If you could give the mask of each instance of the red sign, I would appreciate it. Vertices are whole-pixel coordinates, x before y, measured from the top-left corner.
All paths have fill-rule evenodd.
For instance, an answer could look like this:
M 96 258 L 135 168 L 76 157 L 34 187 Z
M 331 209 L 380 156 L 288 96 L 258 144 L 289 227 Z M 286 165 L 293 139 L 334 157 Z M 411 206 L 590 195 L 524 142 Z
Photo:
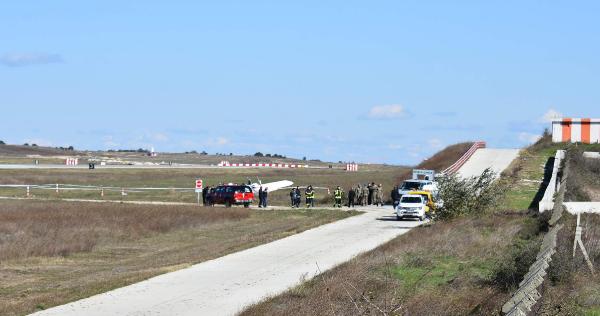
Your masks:
M 195 182 L 195 186 L 196 192 L 201 192 L 203 188 L 203 183 L 202 179 L 197 179 Z

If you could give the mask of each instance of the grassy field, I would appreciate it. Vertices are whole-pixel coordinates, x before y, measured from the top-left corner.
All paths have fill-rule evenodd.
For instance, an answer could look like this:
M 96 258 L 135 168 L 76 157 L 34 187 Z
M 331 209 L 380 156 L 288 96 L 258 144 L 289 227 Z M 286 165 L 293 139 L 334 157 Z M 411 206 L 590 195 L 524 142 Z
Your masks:
M 507 190 L 501 205 L 478 217 L 462 217 L 449 221 L 438 221 L 423 227 L 416 228 L 384 245 L 332 270 L 298 287 L 249 308 L 243 315 L 336 315 L 361 314 L 420 315 L 501 315 L 500 308 L 507 300 L 535 259 L 545 227 L 545 218 L 536 215 L 528 210 L 534 204 L 544 176 L 546 162 L 561 145 L 553 145 L 546 139 L 523 151 L 518 160 L 514 162 L 501 178 Z
M 20 315 L 82 298 L 140 281 L 159 274 L 180 269 L 194 264 L 275 240 L 327 223 L 356 214 L 352 212 L 313 210 L 261 211 L 236 208 L 232 209 L 179 206 L 159 206 L 82 203 L 23 201 L 1 201 L 0 208 L 0 309 L 2 315 Z
M 310 184 L 321 187 L 329 187 L 332 193 L 337 184 L 346 189 L 359 183 L 375 182 L 383 184 L 385 190 L 391 190 L 396 183 L 396 177 L 407 169 L 396 167 L 379 167 L 355 172 L 348 172 L 340 170 L 326 169 L 175 169 L 98 169 L 94 170 L 76 169 L 14 170 L 0 170 L 0 178 L 3 184 L 50 184 L 54 183 L 103 186 L 126 187 L 193 187 L 195 179 L 200 178 L 204 180 L 204 184 L 213 186 L 222 183 L 243 183 L 250 179 L 255 183 L 258 176 L 263 183 L 287 179 L 292 181 L 297 185 L 304 186 Z M 146 192 L 130 192 L 125 199 L 163 201 L 196 202 L 196 194 L 192 192 L 180 192 L 168 190 Z M 44 190 L 38 189 L 31 192 L 35 197 L 52 198 L 56 197 L 69 198 L 101 199 L 100 190 L 92 191 L 61 191 L 58 196 L 54 190 Z M 271 204 L 278 205 L 287 205 L 289 201 L 288 191 L 281 190 L 271 193 L 269 197 Z M 0 196 L 9 196 L 24 197 L 26 193 L 25 189 L 13 189 L 1 188 Z M 327 189 L 317 190 L 317 204 L 328 205 L 331 199 L 327 194 Z M 120 192 L 105 191 L 104 199 L 121 200 Z

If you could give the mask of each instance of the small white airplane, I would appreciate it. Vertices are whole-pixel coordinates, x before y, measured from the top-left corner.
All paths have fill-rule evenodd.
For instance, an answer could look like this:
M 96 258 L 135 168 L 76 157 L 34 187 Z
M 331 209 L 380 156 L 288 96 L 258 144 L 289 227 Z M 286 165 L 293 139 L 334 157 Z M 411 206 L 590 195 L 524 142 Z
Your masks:
M 259 194 L 258 193 L 261 187 L 268 192 L 271 192 L 285 188 L 287 188 L 293 185 L 293 182 L 288 180 L 283 180 L 274 182 L 266 183 L 262 183 L 260 179 L 259 178 L 257 183 L 254 183 L 248 184 L 252 189 L 255 194 Z
M 266 187 L 268 192 L 272 192 L 277 190 L 286 189 L 292 189 L 293 182 L 288 180 L 284 180 L 268 183 L 262 183 L 260 179 L 257 178 L 258 182 L 254 183 L 249 183 L 251 182 L 249 179 L 248 184 L 252 189 L 255 194 L 259 194 L 258 193 L 262 185 L 263 191 Z M 330 189 L 327 187 L 317 187 L 313 186 L 312 189 L 318 189 L 327 190 L 329 195 Z M 306 186 L 298 186 L 299 189 L 306 189 Z

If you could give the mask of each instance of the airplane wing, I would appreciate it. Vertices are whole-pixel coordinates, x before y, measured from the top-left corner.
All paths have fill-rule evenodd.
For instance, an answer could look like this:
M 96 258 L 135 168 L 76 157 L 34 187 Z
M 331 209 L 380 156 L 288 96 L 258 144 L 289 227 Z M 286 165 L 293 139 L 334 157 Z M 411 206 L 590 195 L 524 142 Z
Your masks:
M 282 181 L 278 181 L 269 183 L 263 183 L 262 186 L 263 188 L 267 188 L 269 193 L 270 192 L 271 192 L 285 188 L 290 186 L 293 185 L 293 182 L 288 180 L 280 180 Z

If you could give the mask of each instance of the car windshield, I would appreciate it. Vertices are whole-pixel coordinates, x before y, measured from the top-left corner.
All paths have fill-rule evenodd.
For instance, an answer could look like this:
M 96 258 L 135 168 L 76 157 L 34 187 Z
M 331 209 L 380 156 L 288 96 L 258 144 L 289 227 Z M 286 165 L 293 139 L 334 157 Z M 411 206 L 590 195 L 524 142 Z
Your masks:
M 403 190 L 412 190 L 419 189 L 421 188 L 421 184 L 420 182 L 408 181 L 406 182 L 404 182 L 401 188 Z
M 250 188 L 245 186 L 239 186 L 241 187 L 236 187 L 235 192 L 238 193 L 250 193 L 252 192 Z
M 422 198 L 420 197 L 415 197 L 409 196 L 411 197 L 404 197 L 401 199 L 401 203 L 422 203 Z

